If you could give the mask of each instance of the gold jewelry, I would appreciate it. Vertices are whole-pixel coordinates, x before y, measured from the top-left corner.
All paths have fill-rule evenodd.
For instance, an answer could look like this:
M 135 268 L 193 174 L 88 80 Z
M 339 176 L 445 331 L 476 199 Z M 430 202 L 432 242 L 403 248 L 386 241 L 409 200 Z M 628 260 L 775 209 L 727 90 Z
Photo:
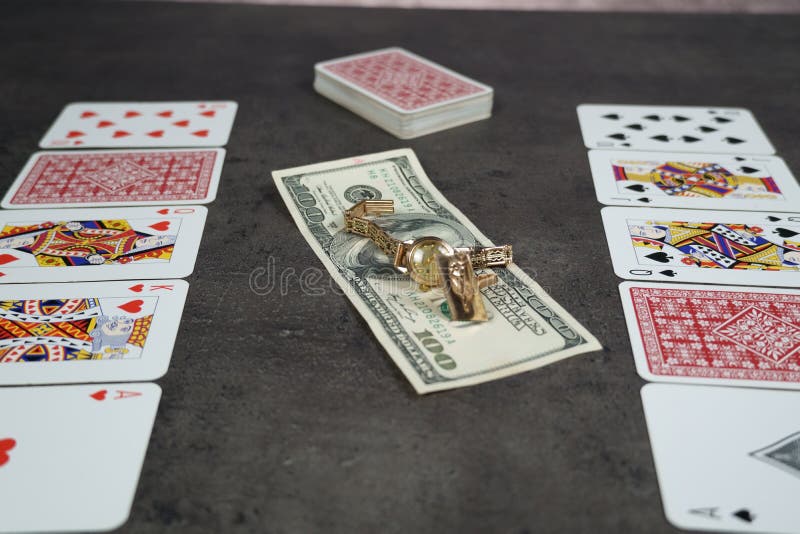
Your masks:
M 475 276 L 474 270 L 492 267 L 504 267 L 510 264 L 513 258 L 511 245 L 488 247 L 456 248 L 437 237 L 422 237 L 414 240 L 402 241 L 393 238 L 367 216 L 379 216 L 394 213 L 393 200 L 364 200 L 345 211 L 345 231 L 370 238 L 388 257 L 392 258 L 394 267 L 402 273 L 407 274 L 425 290 L 435 287 L 443 288 L 453 320 L 463 320 L 484 321 L 488 319 L 479 290 L 496 283 L 497 277 L 493 272 Z

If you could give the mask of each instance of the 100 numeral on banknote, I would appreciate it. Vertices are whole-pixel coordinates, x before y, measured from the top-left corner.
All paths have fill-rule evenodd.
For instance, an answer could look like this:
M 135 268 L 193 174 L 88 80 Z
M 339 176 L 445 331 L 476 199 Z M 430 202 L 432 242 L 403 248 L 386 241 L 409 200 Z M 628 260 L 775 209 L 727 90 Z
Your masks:
M 395 214 L 381 218 L 381 226 L 394 238 L 405 240 L 428 236 L 440 237 L 454 246 L 464 247 L 493 245 L 462 213 L 448 202 L 427 178 L 412 150 L 405 149 L 274 172 L 272 176 L 300 231 L 362 315 L 378 339 L 418 392 L 425 393 L 476 384 L 537 368 L 567 357 L 601 348 L 597 340 L 551 298 L 519 268 L 495 269 L 500 282 L 482 290 L 490 320 L 482 323 L 449 321 L 445 298 L 440 290 L 422 291 L 406 276 L 395 271 L 391 260 L 370 240 L 344 231 L 344 211 L 362 199 L 394 199 Z

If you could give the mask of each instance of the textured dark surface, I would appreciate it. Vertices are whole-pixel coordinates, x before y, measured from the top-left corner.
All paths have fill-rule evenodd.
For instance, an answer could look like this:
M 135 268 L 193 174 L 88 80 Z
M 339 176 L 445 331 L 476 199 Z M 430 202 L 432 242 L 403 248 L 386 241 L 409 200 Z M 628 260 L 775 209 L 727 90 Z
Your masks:
M 575 112 L 580 102 L 738 106 L 750 108 L 790 167 L 800 169 L 797 123 L 800 118 L 800 17 L 453 12 L 140 3 L 4 2 L 0 11 L 0 188 L 7 188 L 61 108 L 70 101 L 234 99 L 240 104 L 218 195 L 210 213 L 170 371 L 159 383 L 165 391 L 131 516 L 123 532 L 438 532 L 566 533 L 675 532 L 664 519 L 638 392 L 643 383 L 635 373 L 624 321 Z M 248 287 L 249 274 L 273 256 L 279 269 L 321 266 L 295 227 L 269 176 L 271 170 L 406 146 L 413 147 L 434 183 L 493 240 L 513 243 L 517 261 L 608 348 L 603 352 L 583 355 L 522 375 L 470 388 L 422 397 L 416 395 L 346 299 L 329 291 L 323 296 L 304 296 L 295 282 L 285 294 L 255 295 Z M 315 94 L 311 86 L 315 61 L 391 45 L 401 45 L 496 88 L 493 119 L 404 143 Z

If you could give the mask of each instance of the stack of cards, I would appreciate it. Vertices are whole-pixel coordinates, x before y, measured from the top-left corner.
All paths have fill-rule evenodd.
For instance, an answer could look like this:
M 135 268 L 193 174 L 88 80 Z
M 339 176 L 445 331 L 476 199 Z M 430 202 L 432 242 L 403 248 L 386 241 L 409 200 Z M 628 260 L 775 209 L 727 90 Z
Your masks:
M 180 279 L 192 273 L 208 211 L 200 204 L 214 200 L 225 155 L 221 145 L 227 141 L 236 109 L 235 102 L 169 102 L 161 103 L 85 103 L 68 105 L 41 141 L 41 148 L 80 149 L 38 152 L 31 157 L 3 199 L 0 214 L 0 399 L 8 406 L 24 406 L 25 410 L 5 410 L 0 416 L 0 532 L 108 530 L 122 525 L 129 513 L 162 390 L 155 384 L 113 384 L 157 379 L 167 372 L 189 284 Z M 41 504 L 30 496 L 43 488 L 60 495 L 90 493 L 93 498 L 50 503 L 46 514 L 41 514 Z M 103 384 L 12 388 L 3 386 L 102 383 Z M 116 150 L 84 150 L 103 146 Z
M 736 108 L 699 108 L 659 106 L 580 105 L 578 114 L 589 156 L 598 201 L 613 206 L 601 210 L 615 274 L 632 281 L 619 285 L 638 374 L 649 381 L 697 385 L 648 385 L 642 394 L 666 516 L 678 528 L 746 532 L 797 532 L 800 521 L 790 496 L 800 491 L 800 419 L 790 406 L 800 406 L 800 393 L 744 390 L 748 388 L 800 389 L 800 290 L 800 261 L 800 187 L 749 111 Z
M 314 87 L 316 91 L 396 136 L 402 139 L 412 138 L 490 117 L 493 103 L 493 89 L 400 48 L 388 48 L 327 61 L 315 65 Z

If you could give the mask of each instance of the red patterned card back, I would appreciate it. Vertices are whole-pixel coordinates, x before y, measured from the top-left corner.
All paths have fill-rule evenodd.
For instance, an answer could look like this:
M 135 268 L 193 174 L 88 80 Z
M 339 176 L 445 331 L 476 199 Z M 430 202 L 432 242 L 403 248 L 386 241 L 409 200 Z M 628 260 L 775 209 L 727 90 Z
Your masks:
M 661 376 L 790 382 L 800 382 L 800 294 L 791 294 L 721 290 L 632 287 L 630 292 L 648 367 L 652 374 Z

